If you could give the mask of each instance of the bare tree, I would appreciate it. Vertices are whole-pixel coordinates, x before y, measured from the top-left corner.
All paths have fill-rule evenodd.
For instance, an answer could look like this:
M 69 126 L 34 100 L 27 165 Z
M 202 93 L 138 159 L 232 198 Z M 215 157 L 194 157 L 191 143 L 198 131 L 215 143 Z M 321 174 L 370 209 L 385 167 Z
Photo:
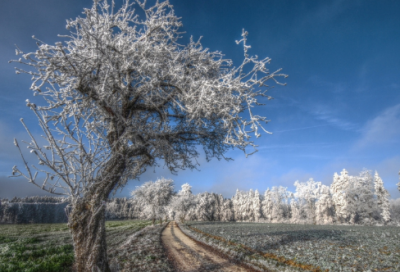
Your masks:
M 202 145 L 208 162 L 212 158 L 230 160 L 222 155 L 230 148 L 236 147 L 244 151 L 249 146 L 256 147 L 248 134 L 253 133 L 259 138 L 258 128 L 263 124 L 268 122 L 267 118 L 252 114 L 253 105 L 263 105 L 258 102 L 259 97 L 272 98 L 265 94 L 269 87 L 264 83 L 271 79 L 280 84 L 274 77 L 284 76 L 277 71 L 270 74 L 264 65 L 270 62 L 269 58 L 259 60 L 246 54 L 250 47 L 246 43 L 247 32 L 243 31 L 241 41 L 244 47 L 244 60 L 240 66 L 231 68 L 232 60 L 223 59 L 220 52 L 209 52 L 191 38 L 189 45 L 183 46 L 177 42 L 180 37 L 178 31 L 182 24 L 176 16 L 168 0 L 146 9 L 146 1 L 135 0 L 145 14 L 145 20 L 140 20 L 127 0 L 119 11 L 114 14 L 114 0 L 109 6 L 107 1 L 94 0 L 93 7 L 84 10 L 85 17 L 67 21 L 67 30 L 76 29 L 68 35 L 58 35 L 68 40 L 49 45 L 37 39 L 38 51 L 25 54 L 18 46 L 15 53 L 29 61 L 17 60 L 10 61 L 34 67 L 34 72 L 16 68 L 17 73 L 26 73 L 32 76 L 32 91 L 47 101 L 47 106 L 39 106 L 27 100 L 27 105 L 35 114 L 44 133 L 43 137 L 49 144 L 41 147 L 21 118 L 21 121 L 32 139 L 27 148 L 37 156 L 39 166 L 30 167 L 23 156 L 26 174 L 14 166 L 13 175 L 22 175 L 31 183 L 51 193 L 69 196 L 71 201 L 69 224 L 73 239 L 77 271 L 109 271 L 106 251 L 104 205 L 110 193 L 124 187 L 129 179 L 138 179 L 147 167 L 157 165 L 156 159 L 164 160 L 166 166 L 174 173 L 179 169 L 196 168 L 197 146 Z M 248 111 L 248 120 L 239 114 Z M 254 65 L 251 69 L 244 69 L 247 64 Z M 64 193 L 56 192 L 56 188 L 64 189 Z M 43 178 L 43 185 L 37 184 Z M 20 148 L 16 139 L 14 144 Z

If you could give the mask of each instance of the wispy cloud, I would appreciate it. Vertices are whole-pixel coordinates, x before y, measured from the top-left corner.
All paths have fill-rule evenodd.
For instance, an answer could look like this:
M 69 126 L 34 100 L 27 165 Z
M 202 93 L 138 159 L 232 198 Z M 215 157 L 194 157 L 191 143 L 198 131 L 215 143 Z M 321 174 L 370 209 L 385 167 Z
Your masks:
M 342 119 L 337 116 L 338 114 L 333 110 L 332 110 L 330 106 L 325 104 L 320 104 L 318 105 L 313 105 L 311 110 L 307 110 L 314 116 L 315 119 L 319 120 L 324 121 L 333 126 L 343 130 L 351 130 L 349 131 L 357 130 L 358 126 L 355 124 L 351 122 Z
M 322 125 L 318 125 L 314 126 L 303 127 L 291 129 L 285 130 L 272 131 L 272 133 L 280 133 L 293 131 L 304 130 L 314 128 L 326 126 L 328 125 L 326 124 Z
M 313 143 L 311 144 L 291 144 L 273 145 L 269 145 L 261 146 L 257 147 L 258 150 L 271 149 L 275 149 L 286 148 L 290 149 L 299 148 L 316 148 L 314 147 L 323 148 L 329 148 L 337 145 L 339 144 L 321 143 Z
M 400 104 L 395 105 L 395 106 L 388 108 L 380 114 L 371 120 L 366 123 L 362 130 L 362 138 L 354 145 L 354 149 L 357 150 L 370 146 L 384 145 L 398 143 L 400 135 Z

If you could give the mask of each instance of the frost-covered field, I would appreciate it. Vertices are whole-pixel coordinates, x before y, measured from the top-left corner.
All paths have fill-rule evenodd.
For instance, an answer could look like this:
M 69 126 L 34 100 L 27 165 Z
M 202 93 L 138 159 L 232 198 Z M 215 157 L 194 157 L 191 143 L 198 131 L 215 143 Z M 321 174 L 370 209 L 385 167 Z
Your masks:
M 301 263 L 313 265 L 331 271 L 400 271 L 400 228 L 392 226 L 381 226 L 377 227 L 369 226 L 318 225 L 273 224 L 261 223 L 197 222 L 187 222 L 193 227 L 210 234 L 222 237 L 227 240 L 242 244 L 265 253 L 272 253 Z
M 71 235 L 67 226 L 64 222 L 59 224 L 0 224 L 0 272 L 54 272 L 71 271 L 72 265 L 74 261 L 74 255 Z M 125 267 L 129 262 L 142 267 L 147 265 L 149 269 L 155 266 L 168 267 L 168 264 L 155 264 L 154 259 L 163 254 L 162 245 L 158 242 L 161 226 L 151 227 L 146 228 L 152 221 L 136 220 L 124 220 L 122 221 L 106 221 L 106 237 L 109 255 L 114 258 L 114 266 L 121 268 Z M 124 250 L 116 250 L 122 245 L 134 234 L 139 232 L 141 229 L 140 234 L 131 241 L 134 245 L 145 245 L 137 252 L 132 252 L 131 256 L 125 256 L 127 252 Z M 155 241 L 149 243 L 149 236 L 154 237 Z M 115 260 L 122 261 L 116 265 Z M 130 259 L 135 258 L 134 262 Z M 147 231 L 143 231 L 145 227 Z

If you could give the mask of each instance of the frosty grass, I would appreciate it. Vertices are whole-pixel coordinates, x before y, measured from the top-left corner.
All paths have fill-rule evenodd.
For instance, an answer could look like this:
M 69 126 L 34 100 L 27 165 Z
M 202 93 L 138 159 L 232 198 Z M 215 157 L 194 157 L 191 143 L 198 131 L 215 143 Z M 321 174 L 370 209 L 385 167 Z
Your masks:
M 66 223 L 58 224 L 0 224 L 0 272 L 45 272 L 52 271 L 56 272 L 65 271 L 71 271 L 72 266 L 74 259 L 74 255 L 71 235 Z M 121 221 L 106 221 L 106 236 L 110 265 L 113 272 L 120 271 L 144 271 L 134 269 L 126 270 L 127 267 L 138 267 L 138 269 L 149 269 L 148 271 L 159 269 L 158 271 L 171 271 L 163 250 L 160 239 L 160 234 L 164 225 L 150 226 L 151 221 L 137 220 L 125 220 Z M 129 250 L 137 250 L 134 252 L 126 252 L 128 242 L 130 246 Z M 155 259 L 160 257 L 160 261 L 154 261 Z
M 393 226 L 354 226 L 332 225 L 307 225 L 254 223 L 206 222 L 188 222 L 189 225 L 207 233 L 244 245 L 264 253 L 270 253 L 303 263 L 319 267 L 323 270 L 336 271 L 400 271 L 400 228 Z

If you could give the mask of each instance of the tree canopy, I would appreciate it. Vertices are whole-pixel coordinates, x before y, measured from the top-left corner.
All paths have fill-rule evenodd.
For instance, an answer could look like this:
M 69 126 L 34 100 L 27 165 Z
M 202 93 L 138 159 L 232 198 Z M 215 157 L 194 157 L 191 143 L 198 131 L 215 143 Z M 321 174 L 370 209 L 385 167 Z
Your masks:
M 246 146 L 257 147 L 250 139 L 250 133 L 260 136 L 258 130 L 268 119 L 251 113 L 254 105 L 263 105 L 257 100 L 262 97 L 272 98 L 265 94 L 269 88 L 265 81 L 272 80 L 280 84 L 275 78 L 283 75 L 276 71 L 271 74 L 265 66 L 271 58 L 250 57 L 247 52 L 250 47 L 246 42 L 248 33 L 243 30 L 241 40 L 235 43 L 243 43 L 244 59 L 241 65 L 232 68 L 232 60 L 222 58 L 222 53 L 203 49 L 199 39 L 196 43 L 191 36 L 189 44 L 185 46 L 178 43 L 180 33 L 179 29 L 182 25 L 168 1 L 158 2 L 152 7 L 146 9 L 145 2 L 135 1 L 145 13 L 145 19 L 141 21 L 127 0 L 121 9 L 114 13 L 114 0 L 111 7 L 106 0 L 101 3 L 95 0 L 92 8 L 83 10 L 86 17 L 66 21 L 71 35 L 58 35 L 68 40 L 49 45 L 36 38 L 38 47 L 37 52 L 25 53 L 17 46 L 16 53 L 30 62 L 25 62 L 21 59 L 13 61 L 34 67 L 37 71 L 26 71 L 16 67 L 17 73 L 26 73 L 32 75 L 31 91 L 45 99 L 48 105 L 39 106 L 27 100 L 27 104 L 37 116 L 49 146 L 40 147 L 33 137 L 28 148 L 38 156 L 39 164 L 47 166 L 47 170 L 41 169 L 47 176 L 43 186 L 36 184 L 36 176 L 27 168 L 28 173 L 24 174 L 15 166 L 13 174 L 24 175 L 29 181 L 47 191 L 55 193 L 55 187 L 64 188 L 65 194 L 77 197 L 94 186 L 108 181 L 107 191 L 111 188 L 115 190 L 124 186 L 128 179 L 136 179 L 149 166 L 157 165 L 156 159 L 162 160 L 173 173 L 178 169 L 195 168 L 197 164 L 193 161 L 198 155 L 197 146 L 202 146 L 208 162 L 212 157 L 229 159 L 223 155 L 229 148 L 237 147 L 246 153 Z M 54 177 L 57 182 L 51 188 L 45 187 Z M 68 188 L 62 186 L 57 181 L 64 181 Z M 243 112 L 248 112 L 249 118 L 244 117 Z

